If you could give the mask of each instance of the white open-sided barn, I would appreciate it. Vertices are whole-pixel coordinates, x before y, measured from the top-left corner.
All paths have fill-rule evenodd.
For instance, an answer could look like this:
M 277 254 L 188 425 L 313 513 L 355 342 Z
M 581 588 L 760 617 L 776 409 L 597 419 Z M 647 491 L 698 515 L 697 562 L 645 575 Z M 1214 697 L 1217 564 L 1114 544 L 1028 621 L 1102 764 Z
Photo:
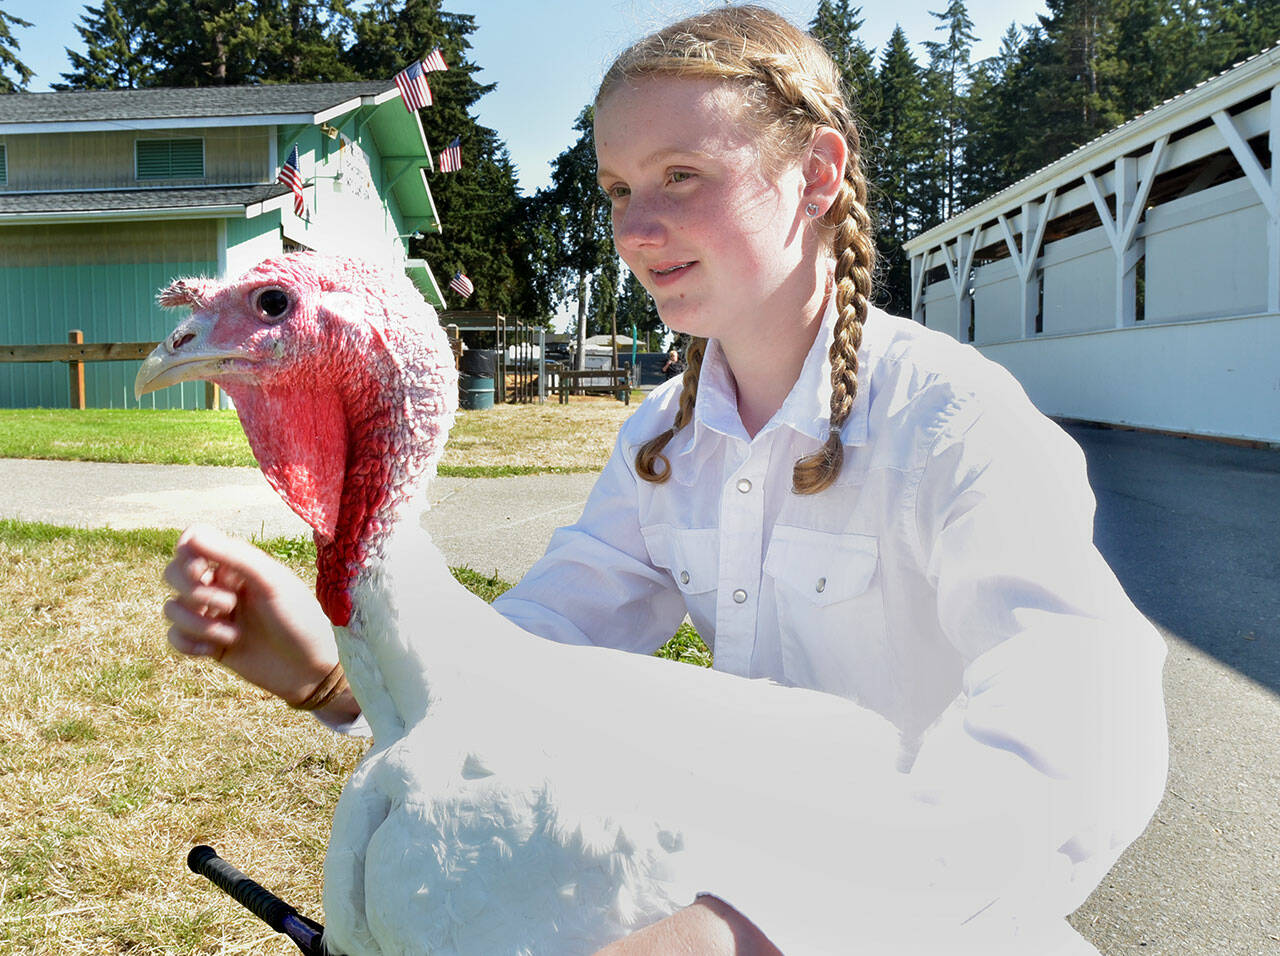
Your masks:
M 1273 443 L 1280 442 L 1280 176 L 1270 159 L 1280 151 L 1280 46 L 1242 63 L 1090 142 L 1054 163 L 904 244 L 912 265 L 912 318 L 970 343 L 1011 370 L 1041 410 L 1052 416 Z

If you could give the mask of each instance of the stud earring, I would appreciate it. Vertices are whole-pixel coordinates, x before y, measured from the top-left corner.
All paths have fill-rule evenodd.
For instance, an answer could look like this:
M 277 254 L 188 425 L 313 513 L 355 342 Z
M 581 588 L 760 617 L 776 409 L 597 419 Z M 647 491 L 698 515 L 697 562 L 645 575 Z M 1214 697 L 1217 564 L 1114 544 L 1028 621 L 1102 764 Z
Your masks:
M 817 215 L 819 208 L 818 203 L 809 203 L 805 208 L 805 213 L 809 218 L 813 218 Z

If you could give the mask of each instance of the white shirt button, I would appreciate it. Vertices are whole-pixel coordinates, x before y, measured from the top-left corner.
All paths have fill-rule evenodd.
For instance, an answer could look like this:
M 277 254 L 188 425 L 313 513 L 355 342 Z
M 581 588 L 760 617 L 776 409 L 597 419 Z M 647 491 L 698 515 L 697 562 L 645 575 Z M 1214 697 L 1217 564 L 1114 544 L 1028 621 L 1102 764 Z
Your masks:
M 817 581 L 815 586 L 815 590 L 819 593 L 824 592 L 826 586 L 827 580 L 825 577 L 820 577 Z
M 738 480 L 737 485 L 737 490 L 744 494 L 748 493 L 751 489 L 752 485 L 748 479 L 744 478 Z
M 680 572 L 680 582 L 687 585 L 690 580 L 690 576 L 688 570 L 684 570 Z
M 741 604 L 747 600 L 747 592 L 742 589 L 738 589 L 733 592 L 733 599 L 736 603 Z

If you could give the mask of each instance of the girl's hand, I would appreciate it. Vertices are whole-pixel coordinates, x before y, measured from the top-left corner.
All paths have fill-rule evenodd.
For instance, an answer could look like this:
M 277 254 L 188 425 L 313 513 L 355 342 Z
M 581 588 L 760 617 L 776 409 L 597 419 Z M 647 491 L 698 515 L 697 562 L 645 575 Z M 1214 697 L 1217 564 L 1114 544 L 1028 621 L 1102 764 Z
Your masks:
M 293 704 L 304 701 L 332 670 L 338 659 L 332 628 L 311 592 L 293 572 L 248 542 L 233 538 L 206 526 L 192 526 L 182 534 L 162 577 L 176 592 L 162 610 L 171 623 L 168 636 L 171 644 L 183 654 L 214 658 L 250 682 Z M 359 707 L 347 691 L 324 708 L 325 716 L 339 724 L 358 717 Z
M 678 953 L 693 956 L 781 956 L 780 952 L 758 928 L 732 907 L 715 897 L 701 896 L 691 905 L 668 917 L 598 951 L 594 956 L 673 956 Z

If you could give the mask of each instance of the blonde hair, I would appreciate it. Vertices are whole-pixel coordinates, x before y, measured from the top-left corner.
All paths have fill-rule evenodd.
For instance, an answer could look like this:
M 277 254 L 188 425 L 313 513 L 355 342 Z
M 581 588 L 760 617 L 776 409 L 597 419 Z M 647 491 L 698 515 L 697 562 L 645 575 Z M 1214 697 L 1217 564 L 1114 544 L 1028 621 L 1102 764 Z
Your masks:
M 826 233 L 835 264 L 834 283 L 837 317 L 830 353 L 832 388 L 828 436 L 820 450 L 797 461 L 792 474 L 795 492 L 810 495 L 828 488 L 839 474 L 844 459 L 840 430 L 850 413 L 857 390 L 857 352 L 871 294 L 875 253 L 858 130 L 841 88 L 838 71 L 819 42 L 777 14 L 760 6 L 721 6 L 673 24 L 637 42 L 621 54 L 606 73 L 596 97 L 596 105 L 622 81 L 650 75 L 667 75 L 727 81 L 743 95 L 746 116 L 759 127 L 762 169 L 775 173 L 801 154 L 821 126 L 840 131 L 848 145 L 848 158 L 839 195 L 819 223 Z M 662 483 L 670 476 L 670 461 L 661 453 L 673 436 L 692 420 L 706 339 L 693 339 L 688 349 L 678 410 L 671 427 L 643 444 L 636 455 L 637 472 L 646 481 Z

